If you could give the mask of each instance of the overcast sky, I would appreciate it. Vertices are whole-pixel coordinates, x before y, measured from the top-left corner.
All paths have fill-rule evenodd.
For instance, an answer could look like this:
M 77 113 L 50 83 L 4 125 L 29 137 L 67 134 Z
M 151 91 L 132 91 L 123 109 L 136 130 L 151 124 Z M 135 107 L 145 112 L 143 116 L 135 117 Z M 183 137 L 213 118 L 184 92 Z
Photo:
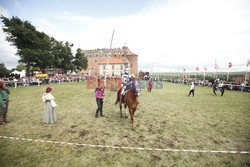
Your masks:
M 74 44 L 73 53 L 79 47 L 83 49 L 109 48 L 112 32 L 115 31 L 112 47 L 121 47 L 126 44 L 131 51 L 139 55 L 139 69 L 145 70 L 162 71 L 183 71 L 183 67 L 188 71 L 194 71 L 197 66 L 203 71 L 205 65 L 209 71 L 214 71 L 215 58 L 221 71 L 228 70 L 228 62 L 232 62 L 233 66 L 230 70 L 234 71 L 250 69 L 250 65 L 247 69 L 246 66 L 247 60 L 250 59 L 250 0 L 126 0 L 122 1 L 112 0 L 46 0 L 37 1 L 27 0 L 0 0 L 0 13 L 8 17 L 17 16 L 23 20 L 28 20 L 39 30 L 61 41 L 68 41 Z M 5 41 L 5 34 L 0 30 L 0 62 L 3 62 L 9 68 L 16 67 L 18 59 L 14 47 Z

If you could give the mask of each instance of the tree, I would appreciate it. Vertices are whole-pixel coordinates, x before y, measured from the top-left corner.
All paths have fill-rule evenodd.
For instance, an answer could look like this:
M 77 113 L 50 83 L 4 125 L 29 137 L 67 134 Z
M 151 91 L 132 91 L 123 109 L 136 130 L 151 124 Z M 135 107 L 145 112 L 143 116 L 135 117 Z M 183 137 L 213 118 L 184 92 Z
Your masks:
M 17 65 L 16 70 L 20 71 L 25 70 L 26 70 L 26 68 L 25 64 L 21 63 Z
M 63 68 L 65 72 L 69 70 L 74 70 L 75 66 L 72 61 L 73 61 L 74 57 L 72 53 L 71 48 L 74 46 L 68 42 L 62 43 L 64 42 L 59 42 L 55 39 L 42 32 L 37 31 L 33 25 L 27 21 L 22 21 L 17 17 L 13 17 L 10 19 L 3 16 L 0 17 L 3 21 L 4 25 L 3 30 L 6 34 L 6 41 L 10 42 L 14 46 L 18 49 L 16 55 L 20 56 L 19 63 L 24 63 L 26 66 L 27 75 L 29 76 L 30 70 L 32 68 L 37 67 L 43 71 L 45 71 L 45 68 L 52 67 L 59 68 Z
M 82 69 L 86 70 L 88 65 L 88 61 L 87 57 L 85 57 L 84 53 L 81 53 L 81 49 L 79 48 L 78 47 L 77 52 L 75 56 L 75 58 L 73 62 L 77 70 L 81 71 Z
M 0 63 L 0 77 L 5 77 L 9 75 L 9 70 L 6 68 L 4 63 Z
M 51 38 L 52 49 L 53 61 L 53 67 L 62 68 L 63 68 L 65 72 L 68 70 L 73 70 L 75 69 L 75 65 L 72 63 L 73 57 L 74 59 L 71 49 L 73 46 L 73 44 L 68 43 L 70 42 L 65 42 L 65 45 L 61 40 L 60 42 L 56 40 L 53 38 Z
M 74 59 L 71 49 L 73 46 L 73 44 L 70 44 L 70 43 L 66 41 L 64 47 L 63 45 L 63 50 L 61 56 L 61 60 L 62 58 L 61 64 L 65 71 L 70 70 L 71 70 L 71 71 L 75 69 L 73 62 L 72 64 L 73 57 Z
M 51 53 L 51 48 L 50 37 L 44 33 L 36 31 L 36 29 L 32 24 L 27 21 L 23 21 L 18 18 L 19 17 L 13 17 L 10 19 L 3 16 L 0 17 L 4 23 L 3 30 L 7 35 L 5 39 L 18 49 L 16 54 L 20 57 L 19 63 L 23 63 L 26 65 L 27 75 L 29 76 L 30 67 L 36 67 L 36 66 L 42 69 L 43 69 L 47 66 L 51 65 L 52 56 Z

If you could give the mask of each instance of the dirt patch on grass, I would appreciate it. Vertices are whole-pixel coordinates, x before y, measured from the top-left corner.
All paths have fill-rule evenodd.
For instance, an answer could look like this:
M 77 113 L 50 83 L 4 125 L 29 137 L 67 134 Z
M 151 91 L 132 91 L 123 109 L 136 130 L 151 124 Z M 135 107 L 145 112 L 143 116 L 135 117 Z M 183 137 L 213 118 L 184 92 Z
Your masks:
M 49 139 L 53 136 L 50 134 L 46 134 L 40 137 L 44 138 Z
M 83 129 L 81 132 L 80 130 L 79 137 L 83 137 L 87 136 L 90 132 L 86 130 Z
M 156 155 L 151 154 L 151 160 L 153 161 L 157 161 L 161 160 L 161 157 L 160 157 Z
M 77 125 L 72 125 L 71 128 L 73 128 L 77 127 Z
M 69 130 L 66 132 L 72 133 L 76 133 L 78 131 L 73 130 Z

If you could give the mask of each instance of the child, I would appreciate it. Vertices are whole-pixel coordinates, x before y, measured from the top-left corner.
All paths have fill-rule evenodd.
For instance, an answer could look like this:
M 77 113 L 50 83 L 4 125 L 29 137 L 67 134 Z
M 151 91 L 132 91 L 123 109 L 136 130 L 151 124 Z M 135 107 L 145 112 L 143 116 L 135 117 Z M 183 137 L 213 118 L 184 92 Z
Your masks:
M 9 102 L 9 95 L 10 93 L 8 89 L 3 81 L 0 81 L 0 125 L 7 125 L 5 124 L 10 122 L 8 121 L 7 120 L 8 104 Z
M 51 93 L 50 93 L 52 90 L 52 88 L 48 87 L 46 89 L 46 93 L 43 94 L 42 98 L 45 105 L 45 109 L 44 114 L 43 123 L 54 123 L 58 120 L 56 118 L 55 107 L 57 106 L 54 100 L 55 99 Z
M 104 91 L 100 85 L 99 83 L 98 86 L 95 90 L 95 94 L 96 98 L 97 106 L 98 107 L 96 111 L 96 118 L 98 118 L 98 114 L 100 111 L 100 116 L 103 117 L 103 110 L 102 112 L 103 105 Z

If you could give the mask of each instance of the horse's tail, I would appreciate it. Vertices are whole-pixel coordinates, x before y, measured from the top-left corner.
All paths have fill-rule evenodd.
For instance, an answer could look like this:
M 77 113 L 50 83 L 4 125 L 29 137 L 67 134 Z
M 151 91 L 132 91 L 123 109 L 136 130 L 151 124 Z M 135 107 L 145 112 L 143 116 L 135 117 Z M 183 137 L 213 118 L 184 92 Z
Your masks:
M 115 104 L 116 106 L 120 101 L 121 91 L 123 89 L 121 89 L 119 90 L 118 90 L 117 94 L 117 98 Z

